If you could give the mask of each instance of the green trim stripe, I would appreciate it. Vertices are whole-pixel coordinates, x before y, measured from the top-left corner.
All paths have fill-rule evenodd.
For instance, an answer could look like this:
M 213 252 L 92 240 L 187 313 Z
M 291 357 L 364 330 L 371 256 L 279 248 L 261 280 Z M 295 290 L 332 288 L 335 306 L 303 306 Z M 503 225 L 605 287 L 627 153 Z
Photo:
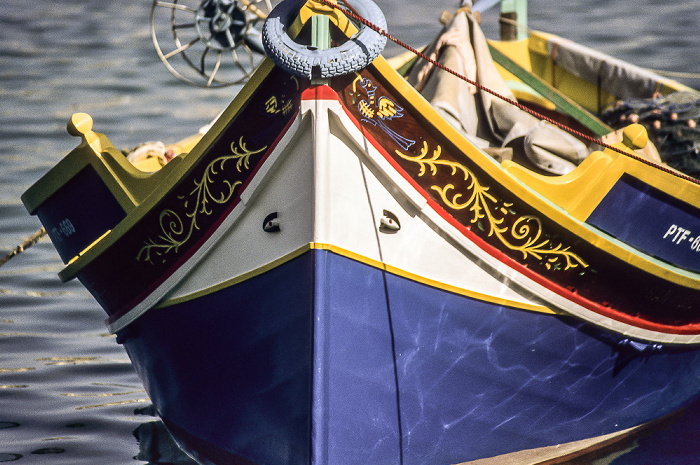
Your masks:
M 540 78 L 519 65 L 490 44 L 489 45 L 490 52 L 494 61 L 533 89 L 555 105 L 557 109 L 573 118 L 595 134 L 595 135 L 600 136 L 611 133 L 613 130 L 588 111 L 555 88 Z

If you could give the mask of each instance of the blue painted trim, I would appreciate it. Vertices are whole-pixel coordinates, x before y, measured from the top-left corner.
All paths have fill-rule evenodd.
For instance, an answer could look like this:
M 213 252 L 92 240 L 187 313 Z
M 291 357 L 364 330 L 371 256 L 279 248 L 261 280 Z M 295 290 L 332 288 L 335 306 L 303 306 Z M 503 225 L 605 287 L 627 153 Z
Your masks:
M 677 266 L 696 272 L 700 272 L 700 211 L 675 199 L 668 195 L 626 174 L 616 184 L 588 218 L 588 223 L 599 228 L 633 247 Z

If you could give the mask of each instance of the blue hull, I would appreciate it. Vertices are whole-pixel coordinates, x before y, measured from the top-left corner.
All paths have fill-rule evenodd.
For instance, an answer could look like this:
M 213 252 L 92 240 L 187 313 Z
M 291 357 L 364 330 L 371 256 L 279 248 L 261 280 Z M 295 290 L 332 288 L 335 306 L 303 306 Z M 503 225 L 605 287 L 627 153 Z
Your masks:
M 655 420 L 688 404 L 700 389 L 700 351 L 639 344 L 569 318 L 516 310 L 434 289 L 324 250 L 313 250 L 262 275 L 195 300 L 147 312 L 120 335 L 158 411 L 181 444 L 205 462 L 279 464 L 456 463 L 599 436 Z

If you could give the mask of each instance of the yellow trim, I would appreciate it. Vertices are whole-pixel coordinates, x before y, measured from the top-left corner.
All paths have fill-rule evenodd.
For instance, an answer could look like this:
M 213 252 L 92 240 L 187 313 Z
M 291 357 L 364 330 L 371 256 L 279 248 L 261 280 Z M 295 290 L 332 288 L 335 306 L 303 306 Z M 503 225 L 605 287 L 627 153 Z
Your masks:
M 489 44 L 508 57 L 525 70 L 532 71 L 532 65 L 530 61 L 530 55 L 528 52 L 529 39 L 523 39 L 523 40 L 513 41 L 504 41 L 488 40 Z M 498 64 L 494 63 L 499 74 L 507 81 L 523 82 Z
M 588 156 L 578 167 L 566 175 L 554 177 L 537 174 L 511 161 L 504 162 L 503 167 L 511 174 L 568 212 L 575 218 L 583 222 L 625 173 L 668 193 L 692 206 L 700 205 L 700 190 L 697 185 L 682 181 L 676 177 L 657 169 L 649 167 L 631 158 L 606 148 L 604 152 L 597 151 Z M 612 145 L 634 155 L 633 149 L 645 148 L 648 140 L 646 130 L 639 124 L 627 126 L 623 132 L 625 143 L 617 143 Z
M 421 284 L 484 302 L 516 309 L 552 315 L 558 313 L 544 306 L 519 302 L 473 291 L 439 282 L 386 264 L 334 245 L 323 243 L 309 243 L 286 255 L 264 266 L 200 291 L 181 297 L 171 299 L 161 303 L 155 308 L 163 308 L 193 300 L 205 296 L 260 275 L 298 257 L 311 250 L 325 250 L 350 259 Z
M 308 244 L 261 267 L 203 290 L 184 296 L 167 300 L 155 306 L 154 308 L 160 308 L 167 307 L 196 299 L 251 279 L 273 269 L 302 255 L 313 248 L 313 244 Z
M 260 65 L 255 73 L 219 118 L 210 131 L 202 137 L 185 157 L 177 157 L 160 170 L 151 176 L 160 175 L 161 182 L 151 182 L 149 194 L 144 200 L 129 211 L 126 218 L 116 226 L 111 234 L 84 254 L 77 260 L 69 264 L 58 274 L 64 282 L 72 278 L 132 228 L 139 221 L 154 208 L 161 199 L 171 188 L 174 180 L 180 179 L 190 171 L 207 149 L 215 140 L 224 129 L 239 113 L 274 67 L 274 63 L 267 57 Z
M 526 51 L 520 46 L 509 46 L 507 42 L 490 41 L 490 43 L 512 59 L 526 59 L 521 55 L 526 55 L 530 65 L 528 69 L 553 86 L 552 75 L 556 76 L 556 88 L 590 111 L 597 112 L 616 102 L 614 96 L 602 89 L 599 95 L 597 84 L 588 81 L 560 67 L 555 65 L 549 50 L 549 41 L 560 37 L 540 31 L 531 31 L 528 38 L 523 42 L 527 43 Z M 670 79 L 661 78 L 657 84 L 657 90 L 666 95 L 676 91 L 689 91 L 693 89 Z M 601 108 L 597 108 L 599 103 Z
M 127 214 L 131 212 L 155 190 L 154 186 L 160 185 L 181 162 L 181 158 L 175 159 L 164 168 L 154 173 L 145 173 L 130 163 L 122 153 L 116 149 L 105 135 L 92 131 L 93 119 L 85 113 L 75 113 L 68 122 L 67 129 L 70 134 L 82 139 L 80 145 L 67 154 L 62 160 L 24 193 L 21 199 L 32 215 L 46 200 L 52 196 L 80 171 L 89 166 L 94 170 Z
M 401 76 L 406 76 L 415 63 L 420 60 L 420 57 L 411 51 L 406 51 L 400 54 L 386 59 L 390 66 L 396 70 Z M 424 53 L 428 46 L 424 46 L 417 49 L 421 52 Z
M 334 25 L 344 34 L 349 38 L 359 31 L 348 19 L 344 14 L 337 9 L 327 5 L 310 0 L 308 0 L 300 10 L 294 23 L 289 27 L 288 34 L 291 38 L 295 38 L 300 33 L 302 28 L 309 20 L 312 16 L 321 15 L 327 16 Z
M 679 200 L 697 208 L 700 203 L 700 186 L 694 184 L 615 152 L 604 154 L 612 158 L 610 165 L 601 173 L 589 168 L 600 166 L 594 163 L 583 163 L 566 177 L 548 177 L 546 182 L 562 186 L 546 193 L 534 189 L 543 189 L 544 182 L 538 186 L 531 186 L 511 172 L 510 163 L 502 167 L 491 157 L 474 146 L 437 113 L 434 108 L 388 65 L 381 55 L 373 63 L 385 83 L 406 99 L 416 111 L 414 117 L 431 125 L 457 148 L 478 165 L 501 186 L 546 217 L 598 248 L 629 263 L 636 268 L 670 282 L 694 289 L 700 289 L 700 275 L 654 259 L 641 252 L 626 246 L 587 226 L 583 222 L 625 172 L 626 173 Z M 596 179 L 597 187 L 578 203 L 578 208 L 568 212 L 559 205 L 569 202 L 568 195 L 573 195 L 566 186 L 566 180 L 585 175 Z M 538 177 L 525 168 L 519 167 L 522 172 L 528 171 L 532 178 Z M 586 184 L 582 176 L 580 184 Z
M 409 280 L 435 288 L 474 299 L 498 305 L 540 313 L 551 314 L 558 314 L 550 308 L 544 306 L 519 302 L 508 299 L 493 296 L 450 285 L 421 276 L 404 270 L 358 254 L 343 248 L 329 244 L 317 243 L 311 243 L 311 248 L 323 250 L 327 250 L 334 253 L 382 270 Z
M 108 230 L 105 232 L 99 237 L 86 247 L 68 262 L 68 264 L 75 262 L 78 258 L 84 254 L 111 232 L 111 230 Z
M 615 102 L 614 96 L 603 90 L 599 93 L 597 85 L 577 76 L 565 69 L 554 64 L 555 60 L 549 53 L 549 40 L 559 38 L 554 35 L 532 30 L 527 40 L 529 53 L 525 51 L 529 56 L 532 72 L 589 111 L 595 113 Z
M 606 173 L 613 161 L 613 157 L 603 152 L 594 152 L 585 159 L 577 168 L 565 175 L 553 177 L 538 174 L 510 160 L 503 161 L 503 166 L 506 171 L 571 214 L 575 218 L 583 222 L 612 187 L 606 177 Z
M 225 127 L 235 118 L 275 66 L 270 58 L 266 57 L 249 80 L 209 131 L 196 142 L 190 153 L 183 157 L 177 157 L 160 170 L 151 174 L 142 173 L 124 160 L 130 170 L 139 177 L 159 176 L 160 183 L 149 182 L 147 196 L 142 199 L 131 199 L 132 205 L 127 209 L 128 213 L 133 210 L 125 219 L 114 228 L 114 234 L 110 235 L 111 240 L 105 241 L 99 244 L 77 260 L 69 264 L 59 273 L 59 277 L 65 281 L 73 278 L 87 265 L 122 236 L 152 209 L 171 187 L 170 180 L 182 178 L 195 164 L 209 146 L 213 144 Z M 318 14 L 325 14 L 331 16 L 331 21 L 349 38 L 359 30 L 340 12 L 322 4 L 309 0 L 302 8 L 295 22 L 289 30 L 290 37 L 295 37 L 309 18 Z M 119 182 L 131 178 L 123 173 L 118 173 L 116 177 Z

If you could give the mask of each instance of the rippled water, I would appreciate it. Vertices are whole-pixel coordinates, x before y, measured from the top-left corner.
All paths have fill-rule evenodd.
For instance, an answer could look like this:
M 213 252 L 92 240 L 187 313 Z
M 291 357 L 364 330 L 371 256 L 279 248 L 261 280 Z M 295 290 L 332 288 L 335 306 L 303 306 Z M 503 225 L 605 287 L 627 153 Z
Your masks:
M 19 199 L 21 194 L 77 143 L 65 131 L 65 123 L 72 113 L 80 111 L 92 114 L 96 131 L 106 133 L 117 147 L 132 147 L 147 140 L 177 141 L 207 123 L 231 100 L 236 88 L 206 90 L 189 87 L 174 79 L 157 59 L 150 38 L 150 0 L 59 0 L 45 1 L 4 0 L 0 6 L 0 248 L 0 258 L 41 226 L 27 214 Z M 49 241 L 42 241 L 0 268 L 0 462 L 67 464 L 188 463 L 188 459 L 172 447 L 150 409 L 149 401 L 124 351 L 105 330 L 103 312 L 77 281 L 61 283 L 56 275 L 63 266 Z M 560 34 L 643 66 L 689 73 L 700 73 L 697 47 L 700 16 L 697 3 L 676 1 L 665 4 L 648 0 L 611 1 L 535 0 L 530 1 L 530 26 Z M 700 453 L 700 406 L 695 406 L 664 429 L 638 441 L 638 447 L 630 452 L 614 452 L 599 463 L 632 464 L 642 463 L 693 464 Z M 453 10 L 457 1 L 376 0 L 386 13 L 391 33 L 413 45 L 425 44 L 439 29 L 437 17 L 442 8 Z M 484 14 L 484 29 L 491 38 L 496 36 L 495 13 Z M 687 84 L 700 89 L 700 79 L 682 80 Z M 396 45 L 388 46 L 389 55 L 400 51 Z

